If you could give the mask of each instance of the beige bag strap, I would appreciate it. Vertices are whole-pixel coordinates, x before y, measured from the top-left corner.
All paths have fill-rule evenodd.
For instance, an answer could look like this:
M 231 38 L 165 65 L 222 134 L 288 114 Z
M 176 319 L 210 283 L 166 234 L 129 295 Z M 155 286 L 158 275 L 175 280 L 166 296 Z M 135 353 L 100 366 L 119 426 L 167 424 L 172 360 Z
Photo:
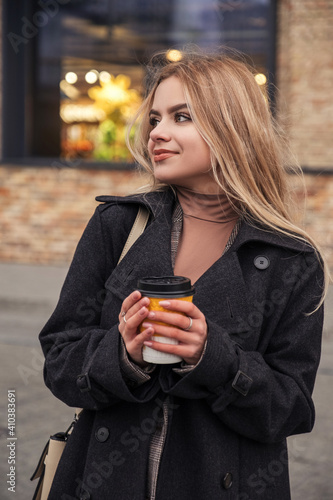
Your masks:
M 144 231 L 148 221 L 150 213 L 147 208 L 140 205 L 137 215 L 124 247 L 120 257 L 118 261 L 118 265 L 124 257 L 135 242 L 141 235 Z M 83 409 L 79 408 L 75 408 L 75 417 L 76 421 L 79 417 Z
M 140 206 L 135 220 L 124 247 L 118 262 L 118 265 L 124 257 L 135 242 L 141 235 L 144 231 L 148 221 L 150 213 L 144 206 Z

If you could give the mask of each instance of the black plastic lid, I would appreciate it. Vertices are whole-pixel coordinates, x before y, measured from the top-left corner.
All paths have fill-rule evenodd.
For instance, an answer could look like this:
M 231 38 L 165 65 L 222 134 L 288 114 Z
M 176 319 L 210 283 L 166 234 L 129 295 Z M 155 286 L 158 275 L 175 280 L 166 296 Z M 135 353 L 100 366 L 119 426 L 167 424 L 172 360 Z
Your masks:
M 168 295 L 176 297 L 184 297 L 189 296 L 194 294 L 195 290 L 194 286 L 191 285 L 190 279 L 182 276 L 163 276 L 161 277 L 148 277 L 142 278 L 138 280 L 137 286 L 140 292 L 144 295 L 156 297 L 163 295 Z

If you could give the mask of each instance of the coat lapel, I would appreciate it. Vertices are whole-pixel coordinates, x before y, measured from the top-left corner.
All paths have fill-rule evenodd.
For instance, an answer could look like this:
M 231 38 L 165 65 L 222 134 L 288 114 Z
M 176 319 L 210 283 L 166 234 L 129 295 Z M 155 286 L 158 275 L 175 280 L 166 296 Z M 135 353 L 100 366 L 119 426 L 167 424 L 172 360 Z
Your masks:
M 243 276 L 237 253 L 231 250 L 212 265 L 199 279 L 195 284 L 196 292 L 194 301 L 199 308 L 205 311 L 206 318 L 212 322 L 218 322 L 218 326 L 223 328 L 235 342 L 240 344 L 243 348 L 252 349 L 258 340 L 258 335 L 250 325 L 249 320 L 251 309 L 248 297 L 248 291 Z
M 168 203 L 164 204 L 162 203 L 154 210 L 155 216 L 152 221 L 141 236 L 134 244 L 123 259 L 114 270 L 106 282 L 105 286 L 108 289 L 122 300 L 137 288 L 137 279 L 148 276 L 173 275 L 171 259 L 171 226 L 172 204 Z

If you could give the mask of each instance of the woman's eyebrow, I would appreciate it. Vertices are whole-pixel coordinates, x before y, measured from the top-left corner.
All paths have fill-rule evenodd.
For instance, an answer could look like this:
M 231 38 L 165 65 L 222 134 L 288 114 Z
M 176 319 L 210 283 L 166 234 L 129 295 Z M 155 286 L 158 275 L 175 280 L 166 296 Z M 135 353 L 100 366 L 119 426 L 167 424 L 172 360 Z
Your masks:
M 167 110 L 169 114 L 170 114 L 185 108 L 188 109 L 188 107 L 186 103 L 180 103 L 182 104 L 178 104 L 171 107 Z M 158 116 L 160 116 L 160 114 L 157 110 L 151 109 L 149 113 L 149 116 L 153 115 Z

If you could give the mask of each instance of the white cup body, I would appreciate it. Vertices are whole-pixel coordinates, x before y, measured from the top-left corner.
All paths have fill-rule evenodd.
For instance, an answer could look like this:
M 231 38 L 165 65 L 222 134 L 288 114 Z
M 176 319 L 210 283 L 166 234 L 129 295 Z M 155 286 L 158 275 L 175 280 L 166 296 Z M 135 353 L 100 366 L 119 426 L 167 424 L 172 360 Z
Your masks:
M 180 356 L 173 354 L 161 352 L 153 349 L 145 345 L 142 352 L 143 360 L 150 363 L 159 364 L 171 364 L 180 362 L 182 359 Z M 168 344 L 178 344 L 178 341 L 166 337 L 160 336 L 152 336 L 152 340 L 158 342 Z

